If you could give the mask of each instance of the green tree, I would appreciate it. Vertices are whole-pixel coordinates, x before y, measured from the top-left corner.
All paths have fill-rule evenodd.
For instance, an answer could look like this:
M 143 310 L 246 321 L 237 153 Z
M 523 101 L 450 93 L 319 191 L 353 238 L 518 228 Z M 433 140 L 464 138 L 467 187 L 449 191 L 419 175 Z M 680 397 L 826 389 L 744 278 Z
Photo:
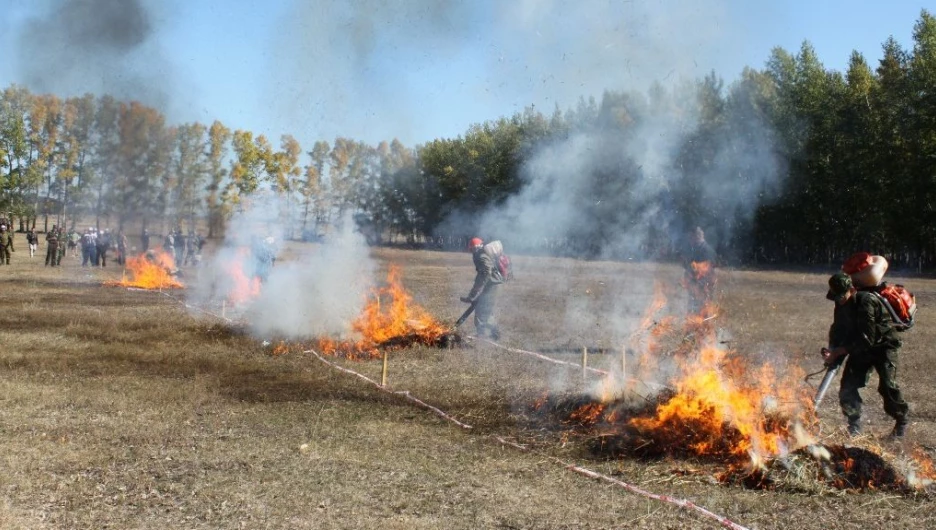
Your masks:
M 208 131 L 207 161 L 209 177 L 207 203 L 209 223 L 208 237 L 217 237 L 223 234 L 223 222 L 226 205 L 222 200 L 222 185 L 227 175 L 227 170 L 224 165 L 232 132 L 220 122 L 216 120 L 212 124 Z

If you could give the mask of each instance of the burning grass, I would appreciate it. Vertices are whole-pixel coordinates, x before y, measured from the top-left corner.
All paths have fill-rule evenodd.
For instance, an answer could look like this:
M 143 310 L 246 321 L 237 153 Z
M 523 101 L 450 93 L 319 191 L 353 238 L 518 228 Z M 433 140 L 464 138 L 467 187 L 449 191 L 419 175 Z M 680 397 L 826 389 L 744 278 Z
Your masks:
M 166 289 L 180 289 L 185 287 L 175 276 L 176 269 L 173 257 L 168 253 L 156 251 L 149 252 L 128 258 L 124 274 L 120 281 L 105 281 L 103 285 L 110 286 L 130 287 L 149 290 Z
M 225 262 L 223 266 L 226 273 L 227 292 L 226 301 L 235 307 L 249 303 L 259 297 L 261 293 L 262 283 L 260 278 L 247 272 L 252 269 L 248 265 L 253 258 L 249 247 L 241 247 L 236 249 L 233 258 Z
M 385 286 L 374 289 L 373 293 L 361 314 L 352 324 L 352 329 L 360 338 L 356 340 L 336 340 L 320 337 L 313 346 L 327 355 L 338 355 L 357 359 L 378 357 L 381 351 L 401 349 L 418 345 L 434 347 L 445 347 L 457 344 L 460 340 L 460 336 L 439 321 L 422 307 L 414 302 L 412 297 L 402 285 L 400 267 L 390 266 Z
M 642 460 L 685 459 L 720 466 L 719 481 L 766 489 L 794 482 L 791 477 L 808 478 L 837 489 L 860 490 L 880 489 L 903 492 L 916 491 L 931 485 L 934 478 L 932 459 L 920 451 L 902 474 L 878 452 L 855 447 L 818 444 L 803 426 L 815 424 L 809 391 L 800 384 L 801 370 L 769 362 L 759 364 L 717 342 L 714 324 L 718 308 L 706 307 L 701 314 L 689 316 L 681 330 L 668 326 L 662 334 L 649 316 L 663 308 L 656 298 L 642 323 L 647 333 L 640 346 L 644 351 L 636 367 L 637 379 L 657 379 L 659 360 L 666 359 L 674 369 L 663 391 L 650 395 L 635 392 L 633 378 L 628 380 L 613 372 L 599 386 L 597 398 L 589 395 L 545 396 L 533 405 L 534 414 L 546 423 L 581 437 L 592 454 L 608 458 L 634 457 Z M 673 349 L 661 354 L 658 346 L 673 332 L 680 338 Z

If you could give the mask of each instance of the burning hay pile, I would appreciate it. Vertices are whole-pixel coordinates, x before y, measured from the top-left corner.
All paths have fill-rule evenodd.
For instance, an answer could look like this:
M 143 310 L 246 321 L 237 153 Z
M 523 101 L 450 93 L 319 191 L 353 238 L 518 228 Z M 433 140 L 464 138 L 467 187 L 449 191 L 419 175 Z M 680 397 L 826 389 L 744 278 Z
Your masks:
M 815 489 L 820 487 L 854 490 L 879 489 L 904 492 L 929 487 L 936 478 L 931 459 L 920 450 L 907 457 L 907 464 L 899 469 L 882 457 L 883 452 L 839 445 L 825 446 L 816 442 L 803 426 L 816 424 L 808 391 L 798 382 L 803 378 L 798 367 L 769 362 L 759 365 L 737 352 L 723 347 L 715 338 L 714 308 L 706 308 L 701 315 L 690 316 L 682 330 L 669 329 L 678 336 L 673 349 L 657 353 L 662 336 L 652 334 L 644 345 L 635 370 L 636 380 L 655 380 L 661 372 L 670 371 L 674 374 L 665 381 L 667 389 L 651 394 L 636 392 L 631 379 L 622 378 L 623 369 L 602 381 L 596 395 L 545 396 L 532 406 L 533 416 L 553 428 L 581 438 L 593 454 L 609 458 L 628 457 L 653 460 L 667 458 L 690 460 L 721 469 L 713 472 L 720 482 L 759 488 Z
M 178 271 L 173 258 L 169 253 L 154 251 L 148 251 L 146 253 L 128 258 L 122 279 L 118 281 L 106 281 L 103 285 L 135 288 L 148 290 L 169 289 L 179 289 L 184 288 L 183 283 L 177 279 Z
M 451 329 L 440 322 L 423 308 L 414 302 L 411 296 L 402 285 L 400 268 L 391 265 L 388 275 L 386 285 L 376 289 L 360 315 L 352 324 L 352 329 L 360 338 L 356 340 L 336 340 L 321 338 L 316 341 L 315 347 L 322 352 L 331 355 L 340 355 L 352 358 L 372 358 L 379 357 L 381 351 L 402 349 L 418 345 L 434 347 L 447 347 L 460 343 L 460 336 Z

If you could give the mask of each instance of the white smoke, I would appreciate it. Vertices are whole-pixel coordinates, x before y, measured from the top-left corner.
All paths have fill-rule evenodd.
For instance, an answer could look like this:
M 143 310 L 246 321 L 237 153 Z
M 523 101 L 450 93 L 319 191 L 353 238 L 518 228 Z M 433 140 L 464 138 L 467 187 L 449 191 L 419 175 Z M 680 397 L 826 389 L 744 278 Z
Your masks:
M 224 241 L 216 252 L 200 265 L 197 281 L 188 299 L 199 306 L 224 307 L 227 313 L 247 321 L 251 333 L 260 338 L 278 337 L 296 339 L 322 335 L 341 336 L 350 332 L 350 324 L 363 308 L 365 296 L 372 284 L 374 267 L 364 237 L 356 231 L 350 217 L 336 224 L 334 231 L 320 244 L 289 246 L 284 244 L 288 208 L 284 198 L 265 192 L 259 192 L 245 201 L 229 222 Z
M 324 335 L 348 335 L 350 323 L 360 314 L 365 302 L 365 294 L 372 284 L 374 268 L 364 237 L 354 229 L 354 223 L 348 218 L 341 223 L 338 231 L 321 244 L 290 262 L 276 267 L 263 287 L 261 295 L 249 308 L 247 316 L 252 332 L 259 336 L 283 336 L 294 338 Z

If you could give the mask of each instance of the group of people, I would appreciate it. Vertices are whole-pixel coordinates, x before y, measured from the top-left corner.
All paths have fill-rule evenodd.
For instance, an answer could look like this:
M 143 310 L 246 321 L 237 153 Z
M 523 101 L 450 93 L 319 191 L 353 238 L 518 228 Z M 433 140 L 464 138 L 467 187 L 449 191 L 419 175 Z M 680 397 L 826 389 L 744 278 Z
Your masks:
M 82 233 L 72 229 L 68 231 L 54 224 L 44 237 L 47 247 L 44 265 L 53 267 L 60 266 L 63 259 L 70 250 L 73 257 L 82 256 L 82 267 L 93 266 L 107 267 L 109 253 L 115 256 L 118 265 L 125 265 L 129 248 L 128 239 L 122 229 L 114 233 L 108 228 L 87 227 Z M 164 244 L 164 250 L 172 255 L 178 265 L 198 265 L 205 240 L 194 230 L 190 230 L 187 236 L 183 234 L 180 227 L 167 234 Z M 11 254 L 15 252 L 14 241 L 14 233 L 7 219 L 0 217 L 0 264 L 10 264 Z M 25 234 L 30 259 L 34 257 L 38 251 L 40 242 L 40 233 L 30 228 Z M 149 231 L 144 229 L 141 239 L 143 253 L 149 250 Z
M 194 230 L 190 230 L 186 236 L 183 232 L 180 226 L 166 234 L 163 244 L 164 251 L 172 255 L 177 266 L 190 265 L 196 265 L 200 262 L 201 256 L 201 251 L 204 244 L 204 239 Z M 148 250 L 149 236 L 148 231 L 144 230 L 144 252 Z

